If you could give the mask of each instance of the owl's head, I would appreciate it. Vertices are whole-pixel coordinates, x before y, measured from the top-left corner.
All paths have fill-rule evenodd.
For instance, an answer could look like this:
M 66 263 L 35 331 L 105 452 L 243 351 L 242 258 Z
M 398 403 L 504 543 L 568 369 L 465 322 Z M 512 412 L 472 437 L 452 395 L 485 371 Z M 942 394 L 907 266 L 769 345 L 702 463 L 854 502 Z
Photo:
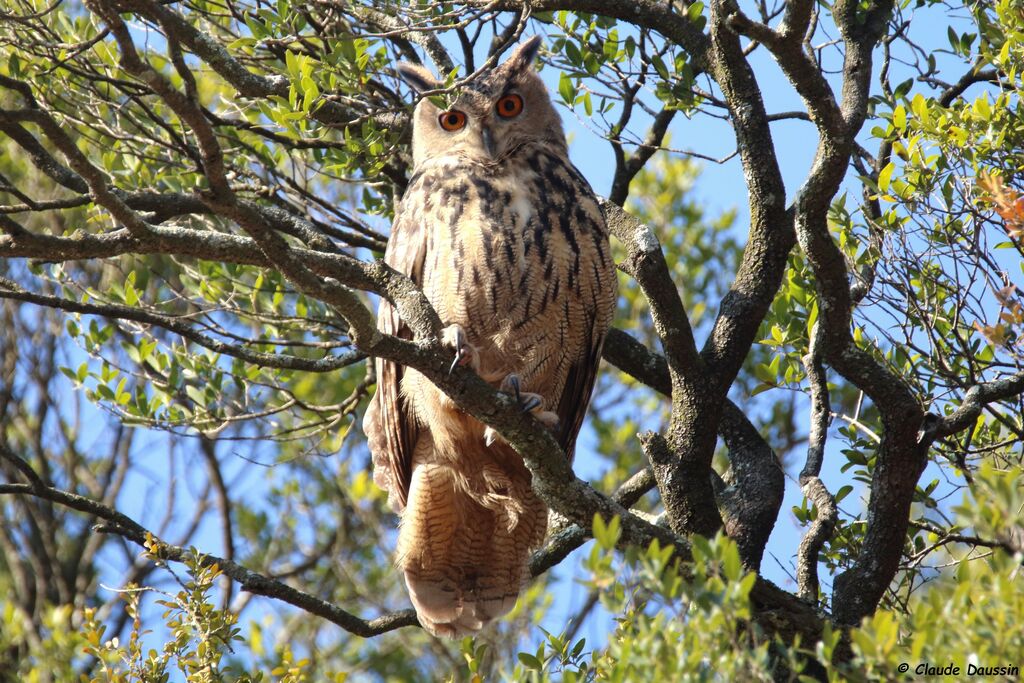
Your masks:
M 413 124 L 413 154 L 415 167 L 434 157 L 456 154 L 487 164 L 498 164 L 527 143 L 537 142 L 565 151 L 566 143 L 560 118 L 553 106 L 544 83 L 535 71 L 533 64 L 540 46 L 540 36 L 534 36 L 517 46 L 506 61 L 463 87 L 461 92 L 448 109 L 441 109 L 427 98 L 423 98 L 416 107 Z M 402 77 L 417 91 L 421 93 L 444 87 L 426 67 L 402 62 L 397 68 Z

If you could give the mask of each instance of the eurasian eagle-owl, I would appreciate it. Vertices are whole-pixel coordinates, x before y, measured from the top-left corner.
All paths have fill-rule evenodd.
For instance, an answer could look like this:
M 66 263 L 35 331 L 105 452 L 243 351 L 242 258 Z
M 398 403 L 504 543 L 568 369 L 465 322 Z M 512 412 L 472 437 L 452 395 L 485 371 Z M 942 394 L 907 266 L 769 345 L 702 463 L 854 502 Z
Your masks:
M 533 64 L 541 41 L 537 36 L 519 45 L 505 62 L 464 87 L 449 109 L 443 111 L 425 97 L 415 108 L 413 128 L 414 172 L 396 215 L 384 260 L 419 285 L 446 325 L 443 341 L 453 349 L 456 363 L 469 364 L 481 377 L 513 395 L 553 431 L 570 458 L 589 400 L 615 302 L 616 280 L 605 221 L 588 183 L 569 160 L 561 121 Z M 419 372 L 377 358 L 377 390 L 363 420 L 374 462 L 374 477 L 401 518 L 396 558 L 422 625 L 434 634 L 455 637 L 471 633 L 510 610 L 528 576 L 527 558 L 544 540 L 548 510 L 531 489 L 531 476 L 520 456 L 493 431 L 464 413 Z M 381 300 L 377 325 L 382 332 L 407 337 L 412 335 L 391 304 Z M 401 64 L 398 71 L 419 93 L 441 87 L 425 67 Z

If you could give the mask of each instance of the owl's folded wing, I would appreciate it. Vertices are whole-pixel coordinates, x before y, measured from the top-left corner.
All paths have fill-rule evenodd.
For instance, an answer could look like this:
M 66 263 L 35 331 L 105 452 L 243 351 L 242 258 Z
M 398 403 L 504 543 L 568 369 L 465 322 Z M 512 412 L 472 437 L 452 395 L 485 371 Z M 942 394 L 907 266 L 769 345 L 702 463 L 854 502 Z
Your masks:
M 559 418 L 555 436 L 571 461 L 574 456 L 575 443 L 588 407 L 600 363 L 607 323 L 598 323 L 592 316 L 587 326 L 578 333 L 587 335 L 589 343 L 585 348 L 584 354 L 570 366 L 563 389 L 555 410 Z
M 419 437 L 419 427 L 413 413 L 401 391 L 403 368 L 394 362 L 379 358 L 375 361 L 377 388 L 364 417 L 364 426 L 373 460 L 375 483 L 389 493 L 389 502 L 396 511 L 401 511 L 407 503 L 412 471 L 413 452 Z M 394 223 L 385 256 L 386 263 L 411 278 L 417 286 L 422 286 L 425 241 L 421 224 L 405 212 L 400 212 Z M 381 332 L 407 339 L 412 339 L 412 333 L 392 304 L 382 298 L 378 309 L 377 326 Z

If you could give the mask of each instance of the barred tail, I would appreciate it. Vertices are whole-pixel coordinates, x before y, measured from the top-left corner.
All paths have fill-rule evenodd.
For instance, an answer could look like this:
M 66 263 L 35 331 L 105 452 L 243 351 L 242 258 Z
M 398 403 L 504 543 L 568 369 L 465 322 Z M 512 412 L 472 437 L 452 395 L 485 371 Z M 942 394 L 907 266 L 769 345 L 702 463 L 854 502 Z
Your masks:
M 531 550 L 544 538 L 547 511 L 530 489 L 527 471 L 509 473 L 492 462 L 467 475 L 464 467 L 433 463 L 419 465 L 414 469 L 407 506 L 403 513 L 398 545 L 398 564 L 404 572 L 406 584 L 422 625 L 434 635 L 455 638 L 474 633 L 513 608 L 523 585 L 529 577 L 527 565 Z

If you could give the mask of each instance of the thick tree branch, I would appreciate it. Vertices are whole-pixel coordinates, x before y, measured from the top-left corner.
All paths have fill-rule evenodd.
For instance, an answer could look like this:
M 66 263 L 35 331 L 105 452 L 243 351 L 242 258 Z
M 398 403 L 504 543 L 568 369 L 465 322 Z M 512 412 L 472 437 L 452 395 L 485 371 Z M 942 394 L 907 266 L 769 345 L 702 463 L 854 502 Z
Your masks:
M 831 412 L 827 379 L 818 344 L 820 325 L 815 323 L 810 340 L 808 351 L 802 359 L 810 387 L 811 405 L 811 424 L 808 449 L 804 467 L 800 474 L 801 485 L 808 478 L 819 476 L 823 462 L 828 427 L 831 421 Z
M 800 483 L 804 494 L 817 510 L 817 514 L 801 541 L 797 555 L 798 596 L 809 602 L 817 603 L 819 585 L 817 571 L 818 555 L 825 542 L 832 536 L 838 516 L 838 511 L 835 499 L 824 484 L 820 477 L 831 414 L 827 379 L 818 347 L 818 323 L 812 332 L 808 353 L 802 359 L 810 386 L 811 404 L 811 424 L 806 462 L 800 476 Z
M 732 8 L 727 0 L 716 0 L 711 3 L 712 75 L 721 88 L 727 102 L 747 185 L 751 224 L 741 263 L 729 292 L 723 300 L 711 334 L 701 352 L 707 364 L 718 394 L 723 397 L 731 386 L 755 338 L 759 327 L 781 283 L 789 251 L 795 243 L 792 215 L 785 207 L 786 194 L 760 89 L 753 71 L 743 53 L 737 36 L 727 24 Z
M 821 356 L 838 372 L 864 391 L 880 410 L 884 429 L 873 476 L 864 544 L 853 567 L 836 578 L 833 600 L 835 617 L 840 623 L 853 624 L 874 610 L 899 564 L 913 490 L 924 466 L 927 447 L 919 444 L 916 436 L 924 415 L 919 402 L 903 379 L 856 345 L 850 332 L 854 302 L 845 259 L 829 233 L 827 223 L 827 210 L 841 183 L 854 148 L 854 137 L 866 119 L 873 53 L 892 8 L 892 2 L 879 2 L 863 16 L 858 16 L 858 3 L 842 0 L 832 6 L 845 47 L 841 111 L 845 123 L 839 132 L 823 126 L 814 163 L 795 201 L 797 237 L 815 276 L 818 296 Z
M 727 399 L 724 405 L 718 431 L 726 445 L 730 466 L 723 478 L 726 487 L 717 495 L 723 510 L 725 532 L 737 543 L 744 566 L 758 572 L 770 536 L 776 524 L 783 500 L 785 487 L 785 474 L 777 455 L 765 439 L 736 404 Z
M 708 382 L 679 293 L 669 274 L 661 247 L 652 230 L 631 217 L 614 204 L 606 201 L 603 205 L 610 231 L 627 247 L 627 258 L 620 267 L 634 277 L 649 303 L 652 321 L 664 348 L 673 389 L 673 414 L 683 411 L 694 413 L 696 406 L 705 404 L 704 390 Z M 704 430 L 700 440 L 676 441 L 671 445 L 660 435 L 649 434 L 644 452 L 649 456 L 671 526 L 679 534 L 696 532 L 711 536 L 722 525 L 710 485 L 694 484 L 694 477 L 710 478 L 710 459 L 704 464 L 703 450 L 714 447 L 715 431 Z
M 777 32 L 784 41 L 795 37 L 802 41 L 809 27 L 815 4 L 814 0 L 789 0 L 786 4 L 784 16 Z
M 938 103 L 944 107 L 948 107 L 972 85 L 979 83 L 989 83 L 998 84 L 998 80 L 1001 72 L 994 68 L 989 69 L 972 69 L 964 74 L 959 80 L 942 91 L 937 99 Z
M 690 382 L 700 382 L 703 378 L 703 364 L 698 354 L 688 316 L 684 308 L 676 286 L 670 276 L 661 245 L 652 230 L 609 201 L 602 200 L 601 204 L 611 233 L 627 248 L 627 259 L 619 266 L 635 279 L 649 302 L 654 328 L 662 342 L 669 365 L 669 371 L 684 377 Z
M 665 461 L 653 464 L 671 524 L 679 533 L 698 532 L 709 536 L 722 526 L 711 485 L 711 462 L 716 440 L 715 436 L 727 392 L 737 374 L 780 283 L 788 253 L 794 241 L 790 217 L 785 210 L 785 191 L 774 154 L 768 122 L 758 85 L 737 38 L 725 24 L 730 8 L 720 1 L 711 4 L 711 39 L 707 61 L 697 65 L 708 70 L 721 87 L 729 108 L 750 193 L 751 225 L 748 243 L 733 285 L 721 304 L 712 332 L 701 354 L 702 363 L 694 362 L 689 344 L 693 337 L 688 328 L 664 326 L 664 332 L 678 337 L 672 346 L 664 336 L 672 384 L 672 416 L 666 440 L 652 440 L 650 452 Z
M 724 510 L 726 531 L 739 545 L 744 564 L 752 569 L 757 569 L 781 507 L 785 484 L 784 473 L 775 453 L 738 406 L 727 398 L 717 432 L 723 437 L 729 454 L 730 468 L 726 475 L 726 488 L 717 495 Z M 672 387 L 667 363 L 664 357 L 649 350 L 625 332 L 613 327 L 609 332 L 604 348 L 604 359 L 641 382 L 671 398 Z
M 784 26 L 791 30 L 787 33 L 777 32 L 765 25 L 749 19 L 737 6 L 729 17 L 730 28 L 765 45 L 801 97 L 813 122 L 831 136 L 844 134 L 845 122 L 831 88 L 811 56 L 803 48 L 804 33 L 809 16 L 809 6 L 813 3 L 801 2 L 787 4 L 787 18 L 795 22 Z
M 1024 371 L 988 382 L 972 386 L 965 395 L 959 407 L 951 414 L 942 418 L 937 424 L 933 434 L 928 436 L 940 438 L 952 435 L 974 425 L 982 409 L 988 404 L 1013 397 L 1024 393 Z

